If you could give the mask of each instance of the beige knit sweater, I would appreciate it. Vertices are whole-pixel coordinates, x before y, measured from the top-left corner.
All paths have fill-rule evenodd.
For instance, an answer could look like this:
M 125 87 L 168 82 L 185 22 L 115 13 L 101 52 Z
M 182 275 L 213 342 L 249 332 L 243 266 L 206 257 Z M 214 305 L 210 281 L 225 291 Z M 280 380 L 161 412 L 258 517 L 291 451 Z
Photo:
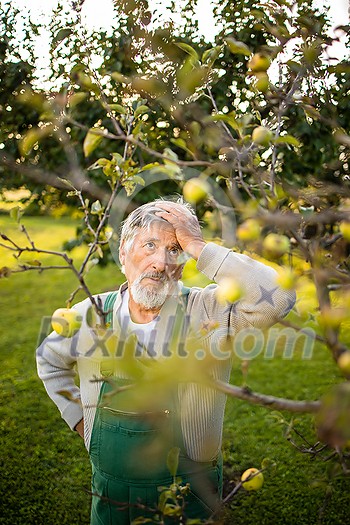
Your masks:
M 230 377 L 231 361 L 221 350 L 220 341 L 225 341 L 227 335 L 233 336 L 231 340 L 234 347 L 234 337 L 241 330 L 272 325 L 289 312 L 295 301 L 295 292 L 281 290 L 276 283 L 276 273 L 274 269 L 248 257 L 212 243 L 208 243 L 204 248 L 197 262 L 197 268 L 211 280 L 219 284 L 224 277 L 234 277 L 240 284 L 244 291 L 242 299 L 231 305 L 222 305 L 217 302 L 215 293 L 217 284 L 210 284 L 204 288 L 192 288 L 189 294 L 186 313 L 189 317 L 192 330 L 198 333 L 202 326 L 215 320 L 219 326 L 207 334 L 203 341 L 203 348 L 216 356 L 212 369 L 213 377 L 228 382 Z M 39 376 L 43 381 L 48 394 L 60 410 L 62 417 L 72 430 L 84 415 L 85 446 L 89 450 L 91 436 L 101 382 L 90 381 L 101 376 L 101 363 L 105 358 L 86 322 L 86 314 L 91 301 L 87 299 L 73 307 L 83 316 L 83 326 L 73 338 L 63 338 L 52 332 L 37 349 L 37 363 Z M 199 461 L 208 461 L 214 458 L 220 449 L 225 405 L 225 395 L 198 382 L 180 382 L 178 397 L 181 414 L 181 428 L 187 453 L 190 458 Z M 168 336 L 169 317 L 176 314 L 178 295 L 174 294 L 163 305 L 157 325 L 155 344 L 155 352 L 161 356 Z M 116 320 L 121 303 L 121 291 L 127 286 L 126 282 L 120 289 L 114 308 L 113 316 Z M 103 293 L 99 295 L 103 305 L 109 293 Z M 75 384 L 75 373 L 79 374 L 80 389 Z M 61 395 L 59 391 L 69 392 L 69 395 Z M 119 329 L 116 321 L 113 328 Z

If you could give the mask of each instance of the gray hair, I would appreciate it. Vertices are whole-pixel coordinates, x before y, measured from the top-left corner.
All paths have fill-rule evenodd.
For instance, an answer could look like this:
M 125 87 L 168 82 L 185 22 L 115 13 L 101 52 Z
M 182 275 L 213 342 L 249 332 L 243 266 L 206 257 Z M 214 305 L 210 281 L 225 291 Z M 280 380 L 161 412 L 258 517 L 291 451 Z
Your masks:
M 172 201 L 170 198 L 166 199 L 158 198 L 151 202 L 142 205 L 130 213 L 126 219 L 122 222 L 120 236 L 120 244 L 124 243 L 127 250 L 131 247 L 134 238 L 140 229 L 148 230 L 153 222 L 167 222 L 162 218 L 154 214 L 164 210 L 157 205 L 159 203 L 175 203 L 195 215 L 195 211 L 190 204 L 184 201 L 182 197 L 175 197 Z

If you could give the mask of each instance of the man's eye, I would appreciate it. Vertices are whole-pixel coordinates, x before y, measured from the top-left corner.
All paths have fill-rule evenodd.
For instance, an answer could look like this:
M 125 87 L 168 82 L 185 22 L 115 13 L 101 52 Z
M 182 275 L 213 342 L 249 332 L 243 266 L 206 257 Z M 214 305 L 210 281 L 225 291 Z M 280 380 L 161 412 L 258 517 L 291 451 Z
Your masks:
M 155 246 L 156 245 L 152 242 L 150 241 L 146 243 L 145 246 L 149 249 L 153 249 Z
M 173 248 L 169 250 L 170 255 L 174 257 L 177 257 L 179 254 L 179 249 L 177 248 Z

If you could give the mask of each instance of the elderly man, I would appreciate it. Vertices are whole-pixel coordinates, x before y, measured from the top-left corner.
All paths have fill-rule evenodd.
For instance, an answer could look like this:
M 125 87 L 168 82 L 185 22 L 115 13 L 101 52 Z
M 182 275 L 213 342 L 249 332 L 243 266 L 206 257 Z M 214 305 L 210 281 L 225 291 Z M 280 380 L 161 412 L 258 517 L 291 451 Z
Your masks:
M 173 354 L 173 334 L 202 334 L 202 345 L 198 354 L 198 370 L 204 355 L 211 355 L 209 375 L 214 379 L 229 381 L 231 360 L 222 350 L 218 340 L 233 341 L 239 329 L 270 326 L 289 311 L 294 301 L 294 293 L 281 290 L 275 283 L 276 272 L 271 268 L 248 257 L 212 243 L 204 242 L 196 214 L 182 201 L 155 200 L 138 208 L 128 216 L 121 230 L 119 255 L 127 281 L 116 292 L 98 294 L 114 335 L 106 344 L 108 352 L 98 343 L 86 320 L 91 305 L 88 299 L 73 307 L 82 315 L 83 326 L 73 338 L 63 338 L 54 333 L 47 337 L 37 351 L 38 370 L 49 395 L 60 409 L 63 419 L 84 438 L 92 463 L 92 502 L 91 521 L 92 525 L 127 524 L 141 516 L 146 516 L 152 521 L 156 509 L 164 510 L 165 497 L 160 504 L 160 493 L 174 481 L 167 467 L 168 450 L 179 450 L 177 474 L 184 488 L 179 494 L 183 514 L 188 518 L 208 518 L 220 502 L 222 475 L 220 451 L 225 401 L 225 395 L 198 380 L 192 358 L 178 340 L 178 351 L 184 361 L 181 367 L 176 367 L 169 392 L 155 382 L 151 384 L 153 397 L 145 390 L 130 396 L 135 377 L 147 377 L 150 363 L 164 361 Z M 214 282 L 203 288 L 184 288 L 180 281 L 183 265 L 183 252 L 197 260 L 197 269 Z M 216 292 L 221 280 L 228 277 L 236 279 L 244 292 L 242 299 L 232 304 L 220 304 L 216 299 Z M 132 367 L 123 365 L 123 344 L 130 349 L 129 336 L 136 333 Z M 79 375 L 80 389 L 74 382 L 75 364 Z M 59 391 L 71 392 L 69 396 L 60 396 Z M 139 362 L 140 368 L 133 366 Z

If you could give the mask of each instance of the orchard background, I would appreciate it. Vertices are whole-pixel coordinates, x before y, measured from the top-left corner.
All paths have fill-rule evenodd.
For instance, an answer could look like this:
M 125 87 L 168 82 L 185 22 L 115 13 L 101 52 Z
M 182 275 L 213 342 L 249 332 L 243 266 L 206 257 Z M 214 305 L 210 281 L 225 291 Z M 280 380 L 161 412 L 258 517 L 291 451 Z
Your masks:
M 226 386 L 228 397 L 224 434 L 225 496 L 233 491 L 246 467 L 264 468 L 265 484 L 256 494 L 238 490 L 226 504 L 221 523 L 345 523 L 348 519 L 350 452 L 350 340 L 349 335 L 350 301 L 350 201 L 349 174 L 350 61 L 332 57 L 329 15 L 302 1 L 211 1 L 217 32 L 212 41 L 200 35 L 195 15 L 196 1 L 168 2 L 166 12 L 143 0 L 115 1 L 113 30 L 88 30 L 81 21 L 84 2 L 58 2 L 48 24 L 29 16 L 6 1 L 0 8 L 1 26 L 0 62 L 1 254 L 1 416 L 1 456 L 0 509 L 5 523 L 87 524 L 89 511 L 89 462 L 82 443 L 64 426 L 36 376 L 34 354 L 43 317 L 99 291 L 116 288 L 123 279 L 115 262 L 120 214 L 161 195 L 179 194 L 193 200 L 207 239 L 261 259 L 279 268 L 279 285 L 297 290 L 297 302 L 272 342 L 267 333 L 259 352 L 248 338 L 242 354 L 235 354 L 231 384 Z M 46 34 L 48 48 L 39 50 L 51 60 L 46 78 L 39 66 L 36 37 Z M 184 271 L 184 284 L 206 284 L 189 260 Z M 188 190 L 189 179 L 199 180 L 204 193 L 198 200 Z M 336 33 L 348 42 L 348 19 Z

